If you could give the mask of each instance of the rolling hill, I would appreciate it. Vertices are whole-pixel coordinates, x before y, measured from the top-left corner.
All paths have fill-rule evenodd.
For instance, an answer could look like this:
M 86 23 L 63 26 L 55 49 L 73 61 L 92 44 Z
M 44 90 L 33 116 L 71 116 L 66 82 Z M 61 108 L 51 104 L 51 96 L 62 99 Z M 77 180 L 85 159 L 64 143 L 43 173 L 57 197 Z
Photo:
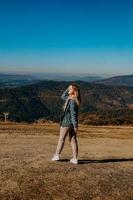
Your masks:
M 41 81 L 38 83 L 29 85 L 17 88 L 5 89 L 0 89 L 0 107 L 1 119 L 3 119 L 3 112 L 9 112 L 9 119 L 16 121 L 24 121 L 31 122 L 41 118 L 45 118 L 54 121 L 58 122 L 60 118 L 60 112 L 63 101 L 60 97 L 63 92 L 72 82 L 62 81 L 61 82 L 57 81 Z M 79 122 L 86 124 L 133 124 L 133 88 L 125 86 L 111 86 L 102 84 L 98 84 L 90 83 L 82 81 L 74 81 L 80 86 L 82 99 L 82 104 L 79 111 Z
M 129 86 L 133 87 L 133 75 L 124 75 L 122 76 L 116 76 L 109 78 L 101 80 L 94 81 L 94 83 L 100 83 L 98 84 L 102 83 L 100 84 L 111 85 L 118 85 Z

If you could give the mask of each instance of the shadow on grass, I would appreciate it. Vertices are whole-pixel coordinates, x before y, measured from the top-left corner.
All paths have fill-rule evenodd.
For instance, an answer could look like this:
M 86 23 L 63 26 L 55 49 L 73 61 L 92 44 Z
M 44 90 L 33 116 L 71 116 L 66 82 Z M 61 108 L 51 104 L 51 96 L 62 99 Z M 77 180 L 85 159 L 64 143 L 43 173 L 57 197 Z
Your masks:
M 117 162 L 122 162 L 133 161 L 133 158 L 117 158 L 113 159 L 108 159 L 94 160 L 85 159 L 81 160 L 78 160 L 78 164 L 82 164 L 93 163 L 104 163 Z

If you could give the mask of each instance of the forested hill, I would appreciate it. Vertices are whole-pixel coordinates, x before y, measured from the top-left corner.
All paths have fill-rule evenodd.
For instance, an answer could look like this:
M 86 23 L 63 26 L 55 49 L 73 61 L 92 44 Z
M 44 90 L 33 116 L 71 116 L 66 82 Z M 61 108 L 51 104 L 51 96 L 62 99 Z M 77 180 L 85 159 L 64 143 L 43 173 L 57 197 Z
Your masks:
M 101 80 L 93 81 L 96 83 L 100 83 L 108 85 L 116 85 L 129 86 L 133 87 L 133 75 L 124 75 L 122 76 L 116 76 Z
M 60 97 L 63 92 L 72 82 L 58 81 L 41 81 L 41 82 L 34 84 L 17 88 L 7 89 L 0 89 L 0 105 L 1 121 L 3 118 L 3 112 L 9 112 L 9 119 L 16 121 L 24 121 L 31 122 L 40 118 L 44 118 L 49 119 L 53 121 L 59 121 L 60 112 L 63 101 Z M 102 84 L 97 84 L 80 81 L 75 81 L 79 86 L 81 90 L 82 102 L 79 112 L 79 122 L 86 124 L 129 124 L 133 123 L 133 88 L 124 86 L 110 86 Z

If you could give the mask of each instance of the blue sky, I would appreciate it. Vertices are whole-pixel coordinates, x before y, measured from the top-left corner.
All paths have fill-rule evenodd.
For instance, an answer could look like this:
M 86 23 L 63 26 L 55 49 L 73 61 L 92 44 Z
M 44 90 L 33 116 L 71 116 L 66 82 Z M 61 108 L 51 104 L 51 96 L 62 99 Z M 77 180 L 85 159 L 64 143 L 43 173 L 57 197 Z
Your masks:
M 66 72 L 75 74 L 79 73 L 98 74 L 108 74 L 112 75 L 125 74 L 133 74 L 133 11 L 133 2 L 130 0 L 54 0 L 0 0 L 0 72 L 21 72 L 31 73 L 44 72 L 61 73 Z

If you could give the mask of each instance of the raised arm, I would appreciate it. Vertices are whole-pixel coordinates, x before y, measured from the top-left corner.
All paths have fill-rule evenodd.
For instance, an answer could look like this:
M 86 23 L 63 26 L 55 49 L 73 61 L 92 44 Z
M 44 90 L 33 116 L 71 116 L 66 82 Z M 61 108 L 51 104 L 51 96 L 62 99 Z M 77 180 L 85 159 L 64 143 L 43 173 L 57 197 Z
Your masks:
M 67 99 L 69 95 L 68 94 L 68 90 L 69 92 L 68 87 L 63 93 L 61 96 L 62 99 L 65 100 Z

